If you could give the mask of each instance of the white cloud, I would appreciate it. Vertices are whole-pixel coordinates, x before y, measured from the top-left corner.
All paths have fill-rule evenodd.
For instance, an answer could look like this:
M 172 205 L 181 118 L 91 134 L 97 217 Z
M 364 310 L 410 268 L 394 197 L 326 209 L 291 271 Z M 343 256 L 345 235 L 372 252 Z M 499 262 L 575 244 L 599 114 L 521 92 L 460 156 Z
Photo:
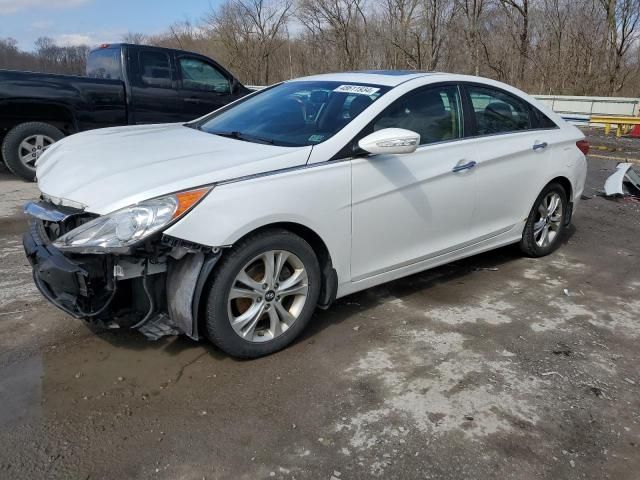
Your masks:
M 7 15 L 15 13 L 21 10 L 37 8 L 43 8 L 47 9 L 58 8 L 70 8 L 79 6 L 90 2 L 92 0 L 0 0 L 0 15 Z
M 93 47 L 105 43 L 115 43 L 121 40 L 125 32 L 117 30 L 100 30 L 96 31 L 90 31 L 67 33 L 49 35 L 55 42 L 58 46 L 70 46 L 87 45 Z
M 55 35 L 52 37 L 55 41 L 57 45 L 62 46 L 68 46 L 87 45 L 91 46 L 95 44 L 100 43 L 95 38 L 88 34 L 71 33 L 73 34 L 67 34 Z

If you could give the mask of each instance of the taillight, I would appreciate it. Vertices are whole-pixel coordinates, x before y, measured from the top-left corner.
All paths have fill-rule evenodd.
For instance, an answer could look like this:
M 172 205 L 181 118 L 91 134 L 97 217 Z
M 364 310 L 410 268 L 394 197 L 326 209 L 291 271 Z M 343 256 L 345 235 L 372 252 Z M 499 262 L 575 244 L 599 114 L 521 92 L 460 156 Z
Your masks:
M 583 139 L 576 142 L 576 145 L 579 150 L 586 156 L 588 154 L 590 147 L 590 145 L 588 141 Z

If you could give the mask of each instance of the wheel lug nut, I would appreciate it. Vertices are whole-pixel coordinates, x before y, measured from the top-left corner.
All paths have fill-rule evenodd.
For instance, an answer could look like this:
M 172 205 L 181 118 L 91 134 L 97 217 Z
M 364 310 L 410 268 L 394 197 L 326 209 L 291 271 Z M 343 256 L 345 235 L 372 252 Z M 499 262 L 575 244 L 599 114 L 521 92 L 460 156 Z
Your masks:
M 275 288 L 279 288 L 279 284 L 277 282 L 274 286 Z
M 266 290 L 268 288 L 268 284 L 264 283 L 262 286 L 263 290 Z

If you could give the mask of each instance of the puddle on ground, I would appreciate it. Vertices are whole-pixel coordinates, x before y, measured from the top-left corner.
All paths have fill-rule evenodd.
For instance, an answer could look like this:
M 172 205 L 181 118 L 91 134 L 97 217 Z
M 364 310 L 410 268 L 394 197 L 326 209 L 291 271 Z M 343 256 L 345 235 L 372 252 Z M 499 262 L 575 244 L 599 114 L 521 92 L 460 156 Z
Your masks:
M 50 348 L 27 359 L 0 367 L 0 395 L 2 406 L 0 410 L 0 427 L 4 428 L 25 419 L 36 424 L 49 417 L 81 415 L 105 407 L 109 410 L 119 409 L 124 402 L 142 402 L 160 394 L 191 375 L 190 367 L 196 370 L 206 360 L 211 360 L 207 347 L 183 337 L 171 338 L 156 342 L 149 342 L 138 333 L 120 332 L 89 336 L 74 345 Z M 198 377 L 206 376 L 204 369 L 199 369 Z

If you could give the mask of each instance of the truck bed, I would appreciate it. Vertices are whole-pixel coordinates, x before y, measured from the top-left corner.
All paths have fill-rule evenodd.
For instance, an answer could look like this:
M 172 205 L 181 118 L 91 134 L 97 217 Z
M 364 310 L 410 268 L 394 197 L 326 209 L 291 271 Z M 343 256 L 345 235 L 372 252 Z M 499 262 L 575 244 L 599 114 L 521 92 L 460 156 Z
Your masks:
M 59 114 L 60 110 L 68 110 L 70 122 L 74 122 L 74 130 L 78 131 L 110 125 L 122 125 L 127 123 L 126 95 L 124 83 L 119 80 L 101 79 L 77 76 L 6 70 L 0 70 L 0 104 L 3 108 L 3 119 L 12 122 L 29 113 L 24 111 L 24 102 L 37 104 L 39 109 L 44 105 Z M 10 108 L 13 103 L 17 105 L 14 111 Z

